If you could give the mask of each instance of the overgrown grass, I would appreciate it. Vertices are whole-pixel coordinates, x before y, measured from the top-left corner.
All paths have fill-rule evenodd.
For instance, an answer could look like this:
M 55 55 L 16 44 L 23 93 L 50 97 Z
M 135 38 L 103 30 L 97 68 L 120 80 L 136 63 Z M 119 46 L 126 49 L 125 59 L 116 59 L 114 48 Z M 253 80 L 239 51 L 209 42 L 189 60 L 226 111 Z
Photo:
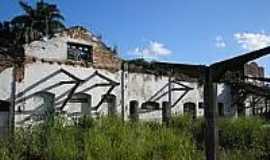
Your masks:
M 81 159 L 92 160 L 199 160 L 204 159 L 204 138 L 205 124 L 203 119 L 194 120 L 187 116 L 180 116 L 174 118 L 168 127 L 156 123 L 142 122 L 138 123 L 124 122 L 116 118 L 103 118 L 95 120 L 87 118 L 81 119 L 79 123 L 74 123 L 68 126 L 67 120 L 62 118 L 57 118 L 52 122 L 36 125 L 30 128 L 19 128 L 16 130 L 15 139 L 3 140 L 0 145 L 0 159 L 9 160 L 22 160 L 35 159 L 46 160 L 50 159 L 57 160 Z M 220 158 L 226 160 L 255 159 L 269 159 L 270 147 L 270 137 L 269 139 L 270 128 L 264 127 L 267 122 L 258 118 L 241 118 L 237 119 L 221 119 L 219 124 L 220 130 Z
M 16 138 L 13 144 L 9 143 L 12 141 L 3 141 L 0 147 L 0 151 L 1 159 L 16 159 L 20 160 L 27 159 L 55 159 L 63 160 L 76 159 L 99 160 L 143 160 L 147 159 L 159 160 L 163 159 L 164 160 L 191 160 L 202 159 L 202 152 L 196 149 L 196 147 L 192 140 L 192 137 L 185 133 L 175 132 L 174 128 L 168 128 L 158 124 L 150 123 L 136 123 L 122 122 L 116 118 L 102 118 L 98 120 L 84 119 L 80 123 L 73 125 L 65 126 L 64 119 L 59 118 L 52 123 L 38 125 L 33 127 L 32 129 L 18 129 L 16 132 Z
M 220 130 L 220 138 L 219 142 L 226 152 L 231 152 L 241 155 L 245 156 L 249 159 L 270 159 L 270 127 L 265 127 L 269 124 L 264 120 L 257 117 L 243 117 L 235 119 L 225 119 L 221 120 L 219 124 Z

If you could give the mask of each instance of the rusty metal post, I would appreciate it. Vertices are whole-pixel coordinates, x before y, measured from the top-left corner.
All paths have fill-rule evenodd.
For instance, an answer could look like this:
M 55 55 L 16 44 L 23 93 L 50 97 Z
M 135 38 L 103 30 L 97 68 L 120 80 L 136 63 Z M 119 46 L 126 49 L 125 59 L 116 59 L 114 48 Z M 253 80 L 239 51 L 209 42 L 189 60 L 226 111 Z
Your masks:
M 137 101 L 131 101 L 130 104 L 130 120 L 134 122 L 137 122 L 139 119 L 138 107 L 139 105 Z
M 168 126 L 171 120 L 171 107 L 169 102 L 163 102 L 162 105 L 162 121 L 164 124 Z
M 205 78 L 204 95 L 205 110 L 206 130 L 206 139 L 205 143 L 206 151 L 206 156 L 207 160 L 217 160 L 218 158 L 218 130 L 216 125 L 217 117 L 217 84 L 213 82 L 212 72 L 211 68 L 208 68 L 206 72 Z

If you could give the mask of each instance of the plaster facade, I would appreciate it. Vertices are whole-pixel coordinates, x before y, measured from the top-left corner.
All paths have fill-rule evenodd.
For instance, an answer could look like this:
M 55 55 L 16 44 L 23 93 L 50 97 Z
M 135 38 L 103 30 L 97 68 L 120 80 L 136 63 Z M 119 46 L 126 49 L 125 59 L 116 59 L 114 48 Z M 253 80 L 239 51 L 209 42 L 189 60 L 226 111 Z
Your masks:
M 145 120 L 161 120 L 161 112 L 162 102 L 166 101 L 170 101 L 172 106 L 172 113 L 176 115 L 185 113 L 184 105 L 192 103 L 195 107 L 194 109 L 196 117 L 203 116 L 204 112 L 203 103 L 203 85 L 199 82 L 199 78 L 188 79 L 184 80 L 175 75 L 157 74 L 149 72 L 137 72 L 129 70 L 129 65 L 123 67 L 126 62 L 113 53 L 104 43 L 92 34 L 80 28 L 74 28 L 48 40 L 41 41 L 37 41 L 25 46 L 25 50 L 26 60 L 23 66 L 21 79 L 16 81 L 16 115 L 15 117 L 16 125 L 26 124 L 38 120 L 51 111 L 63 111 L 67 116 L 74 117 L 84 114 L 95 116 L 108 115 L 109 105 L 106 100 L 106 95 L 113 97 L 117 114 L 121 115 L 127 120 L 129 117 L 129 103 L 134 100 L 139 103 L 140 108 L 140 119 Z M 92 46 L 93 48 L 93 61 L 87 63 L 69 60 L 67 58 L 67 42 L 72 42 Z M 232 98 L 230 85 L 226 84 L 218 84 L 218 102 L 221 104 L 223 115 L 231 115 L 235 112 L 231 105 Z M 0 72 L 0 100 L 8 101 L 11 94 L 12 74 L 12 67 L 8 67 Z M 151 110 L 141 108 L 146 102 L 155 102 L 159 109 Z

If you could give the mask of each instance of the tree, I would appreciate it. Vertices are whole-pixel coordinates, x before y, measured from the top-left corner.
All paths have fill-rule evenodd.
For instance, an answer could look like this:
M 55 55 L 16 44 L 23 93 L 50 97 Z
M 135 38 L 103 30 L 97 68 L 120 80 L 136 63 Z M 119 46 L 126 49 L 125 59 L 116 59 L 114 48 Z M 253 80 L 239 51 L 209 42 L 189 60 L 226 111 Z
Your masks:
M 24 56 L 24 52 L 23 45 L 32 41 L 41 39 L 42 37 L 46 36 L 50 38 L 56 33 L 66 28 L 63 22 L 64 18 L 61 14 L 57 6 L 53 4 L 46 3 L 42 0 L 36 3 L 36 7 L 32 7 L 25 2 L 21 1 L 19 3 L 25 14 L 14 17 L 10 22 L 0 22 L 0 54 L 14 57 L 15 58 L 19 56 Z
M 56 5 L 54 4 L 45 3 L 43 0 L 39 1 L 41 2 L 37 2 L 36 13 L 37 22 L 34 27 L 36 28 L 46 36 L 53 36 L 55 33 L 60 31 L 64 29 L 65 27 L 64 23 L 62 22 L 65 20 L 63 16 L 61 15 L 60 11 Z
M 25 43 L 29 43 L 32 41 L 37 40 L 43 37 L 44 36 L 51 37 L 56 33 L 64 29 L 65 27 L 64 22 L 63 24 L 64 19 L 56 5 L 52 4 L 46 3 L 42 0 L 36 3 L 36 8 L 34 8 L 26 3 L 27 2 L 20 1 L 19 3 L 25 14 L 17 16 L 18 17 L 13 18 L 11 22 L 17 34 L 17 37 L 21 40 L 19 41 L 24 41 Z
M 36 17 L 35 9 L 34 9 L 30 6 L 24 2 L 20 1 L 19 3 L 22 9 L 24 10 L 25 14 L 17 16 L 11 20 L 11 22 L 14 27 L 14 32 L 16 32 L 17 36 L 17 38 L 25 43 L 29 43 L 34 40 L 36 40 L 40 38 L 40 36 L 36 36 L 39 34 L 37 30 L 34 28 L 34 24 L 36 23 L 35 17 Z
M 11 23 L 6 21 L 6 22 L 0 23 L 0 54 L 13 57 L 19 57 L 24 55 L 23 42 L 24 41 L 20 41 L 18 35 L 16 31 L 16 27 L 14 27 Z

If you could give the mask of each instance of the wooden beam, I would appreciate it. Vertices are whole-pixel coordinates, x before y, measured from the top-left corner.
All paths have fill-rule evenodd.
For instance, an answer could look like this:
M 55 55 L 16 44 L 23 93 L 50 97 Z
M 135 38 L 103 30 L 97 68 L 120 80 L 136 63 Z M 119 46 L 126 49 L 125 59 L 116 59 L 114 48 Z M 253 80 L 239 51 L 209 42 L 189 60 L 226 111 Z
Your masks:
M 240 89 L 244 89 L 246 93 L 250 94 L 254 94 L 260 96 L 270 98 L 270 88 L 268 87 L 260 87 L 252 84 L 246 83 L 234 83 L 234 87 Z
M 64 101 L 61 107 L 60 106 L 60 111 L 63 111 L 64 108 L 68 102 L 72 97 L 78 87 L 79 87 L 80 83 L 81 82 L 77 82 L 71 90 L 67 97 Z
M 210 66 L 216 72 L 213 72 L 213 81 L 219 81 L 221 76 L 227 71 L 230 70 L 234 70 L 236 66 L 243 65 L 249 62 L 259 58 L 267 55 L 270 54 L 270 47 L 267 47 L 259 50 L 253 51 L 249 53 L 242 55 L 226 60 L 215 63 Z
M 217 84 L 213 82 L 212 76 L 213 70 L 211 70 L 210 67 L 206 73 L 204 89 L 204 98 L 205 110 L 206 130 L 206 139 L 205 143 L 206 151 L 206 156 L 207 160 L 217 160 L 218 154 L 218 135 L 216 122 L 217 120 Z
M 255 77 L 245 76 L 245 78 L 259 81 L 266 82 L 270 82 L 270 78 L 262 77 Z

